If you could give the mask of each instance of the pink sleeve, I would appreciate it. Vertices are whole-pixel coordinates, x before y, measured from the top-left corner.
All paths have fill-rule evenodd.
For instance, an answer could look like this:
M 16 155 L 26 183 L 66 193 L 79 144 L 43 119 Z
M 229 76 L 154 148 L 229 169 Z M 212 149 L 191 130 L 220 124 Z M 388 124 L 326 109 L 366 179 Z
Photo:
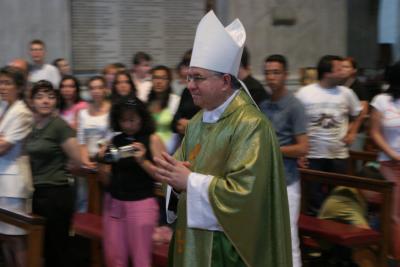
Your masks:
M 75 105 L 75 112 L 78 112 L 80 110 L 88 107 L 88 103 L 85 101 L 81 101 Z

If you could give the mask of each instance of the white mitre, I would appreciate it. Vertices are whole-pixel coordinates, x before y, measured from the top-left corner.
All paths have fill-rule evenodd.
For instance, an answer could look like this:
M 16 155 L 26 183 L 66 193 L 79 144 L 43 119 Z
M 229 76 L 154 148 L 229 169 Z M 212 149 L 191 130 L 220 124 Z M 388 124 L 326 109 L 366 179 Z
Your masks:
M 219 72 L 232 74 L 233 76 L 237 77 L 246 36 L 245 30 L 239 19 L 236 19 L 225 28 L 211 9 L 202 19 L 198 25 L 194 42 L 190 66 L 193 67 L 198 67 Z

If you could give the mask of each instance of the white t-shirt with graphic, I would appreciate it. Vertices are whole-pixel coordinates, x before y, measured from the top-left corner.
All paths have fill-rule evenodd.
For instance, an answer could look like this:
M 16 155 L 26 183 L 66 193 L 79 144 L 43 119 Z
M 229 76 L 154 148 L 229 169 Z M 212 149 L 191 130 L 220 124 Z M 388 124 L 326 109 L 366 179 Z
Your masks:
M 379 94 L 372 100 L 371 104 L 376 110 L 380 112 L 382 116 L 381 125 L 382 133 L 384 138 L 390 147 L 400 154 L 400 99 L 393 101 L 393 97 L 388 94 Z M 381 151 L 378 156 L 378 161 L 387 161 L 393 159 L 385 153 Z
M 305 108 L 308 121 L 307 129 L 309 140 L 309 151 L 308 158 L 326 158 L 331 159 L 336 158 L 343 159 L 349 156 L 347 145 L 342 140 L 347 134 L 349 123 L 349 118 L 358 115 L 362 109 L 358 98 L 352 90 L 343 86 L 337 86 L 333 88 L 322 88 L 317 82 L 301 88 L 296 95 L 303 104 Z

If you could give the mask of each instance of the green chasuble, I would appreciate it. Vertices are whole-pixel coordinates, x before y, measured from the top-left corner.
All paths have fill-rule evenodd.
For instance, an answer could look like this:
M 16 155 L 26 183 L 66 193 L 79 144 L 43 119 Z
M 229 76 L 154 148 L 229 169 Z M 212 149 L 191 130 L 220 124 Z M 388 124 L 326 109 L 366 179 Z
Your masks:
M 251 267 L 287 267 L 292 266 L 290 236 L 289 216 L 286 189 L 281 155 L 274 131 L 264 115 L 259 112 L 245 92 L 242 89 L 229 105 L 216 123 L 202 123 L 202 110 L 189 123 L 181 147 L 177 152 L 175 156 L 178 160 L 191 162 L 191 171 L 213 176 L 209 189 L 209 199 L 215 215 L 223 229 L 223 233 L 200 229 L 188 228 L 186 221 L 186 193 L 181 193 L 178 204 L 176 227 L 170 253 L 173 263 L 169 264 L 174 267 L 186 266 L 191 267 L 210 267 L 219 266 L 214 261 L 220 261 L 222 255 L 232 255 L 232 250 L 239 255 L 243 265 Z M 233 265 L 225 262 L 222 266 L 228 267 Z M 230 243 L 227 247 L 226 242 Z

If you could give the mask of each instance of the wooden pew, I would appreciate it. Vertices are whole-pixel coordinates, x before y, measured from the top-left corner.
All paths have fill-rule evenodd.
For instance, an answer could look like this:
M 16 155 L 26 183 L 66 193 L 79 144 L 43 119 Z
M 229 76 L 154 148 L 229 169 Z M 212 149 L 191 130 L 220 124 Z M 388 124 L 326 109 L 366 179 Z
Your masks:
M 302 196 L 301 209 L 303 213 L 307 209 L 308 198 L 305 192 L 308 183 L 315 182 L 336 186 L 344 186 L 367 190 L 380 193 L 382 196 L 382 202 L 380 206 L 380 228 L 378 232 L 371 230 L 358 228 L 354 226 L 329 220 L 325 220 L 314 217 L 308 216 L 301 212 L 299 223 L 299 231 L 301 235 L 311 236 L 311 237 L 324 240 L 351 248 L 376 244 L 379 249 L 379 266 L 387 266 L 388 247 L 390 243 L 390 216 L 392 196 L 392 191 L 393 183 L 386 181 L 347 175 L 323 172 L 306 169 L 300 169 L 302 186 Z
M 84 176 L 87 178 L 88 186 L 88 212 L 82 213 L 75 213 L 73 217 L 72 228 L 75 234 L 82 236 L 90 240 L 90 263 L 90 267 L 101 267 L 103 262 L 102 247 L 101 240 L 102 242 L 102 219 L 101 215 L 102 203 L 102 189 L 97 177 L 97 173 L 89 172 L 81 173 L 80 172 L 80 176 Z
M 366 151 L 352 151 L 352 150 L 348 153 L 350 154 L 349 158 L 348 169 L 348 174 L 351 175 L 356 175 L 357 171 L 357 164 L 360 160 L 364 165 L 365 162 L 372 161 L 376 161 L 377 159 L 377 154 L 376 152 Z
M 23 229 L 27 231 L 27 261 L 28 267 L 42 267 L 42 255 L 44 234 L 45 220 L 44 218 L 36 215 L 20 213 L 0 208 L 0 221 L 14 225 Z

